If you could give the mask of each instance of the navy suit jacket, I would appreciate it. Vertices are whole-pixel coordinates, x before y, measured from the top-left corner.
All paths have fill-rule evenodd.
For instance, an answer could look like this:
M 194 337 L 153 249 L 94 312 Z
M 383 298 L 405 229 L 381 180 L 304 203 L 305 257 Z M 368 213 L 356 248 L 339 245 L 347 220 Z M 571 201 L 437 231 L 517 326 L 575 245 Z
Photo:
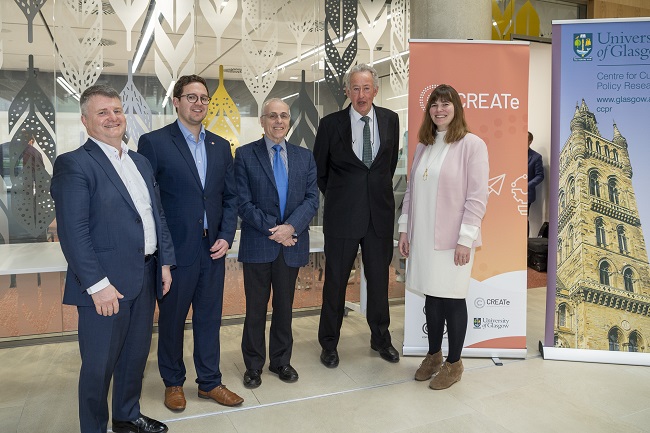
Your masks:
M 536 200 L 536 186 L 542 182 L 544 178 L 544 171 L 542 157 L 539 153 L 529 148 L 528 151 L 528 203 L 531 204 Z
M 235 172 L 238 196 L 238 210 L 242 221 L 239 251 L 239 261 L 249 263 L 267 263 L 275 261 L 282 247 L 285 261 L 288 266 L 297 267 L 307 265 L 309 258 L 309 223 L 317 212 L 319 197 L 316 181 L 316 167 L 312 151 L 286 142 L 288 173 L 288 188 L 284 222 L 280 217 L 279 198 L 269 155 L 264 138 L 256 141 L 240 147 L 236 150 L 235 163 Z M 292 224 L 297 235 L 297 243 L 291 247 L 285 247 L 278 243 L 267 238 L 272 235 L 268 229 L 284 223 Z
M 124 297 L 125 302 L 137 297 L 142 288 L 144 269 L 144 232 L 141 218 L 124 184 L 105 153 L 94 141 L 89 139 L 84 145 L 75 150 L 58 156 L 55 161 L 51 186 L 51 194 L 56 204 L 57 229 L 61 247 L 68 264 L 63 303 L 72 305 L 94 306 L 92 298 L 87 292 L 88 288 L 107 276 L 110 282 Z M 159 189 L 148 161 L 136 152 L 128 151 L 130 156 L 144 179 L 150 194 L 157 235 L 158 263 L 156 290 L 158 298 L 162 298 L 161 265 L 175 265 L 174 251 L 160 200 Z
M 160 185 L 161 199 L 176 253 L 177 266 L 188 266 L 194 262 L 200 252 L 204 225 L 204 211 L 207 216 L 209 240 L 211 245 L 218 239 L 224 239 L 232 247 L 237 223 L 237 208 L 232 155 L 228 141 L 206 130 L 205 143 L 207 166 L 205 187 L 202 187 L 197 168 L 190 150 L 176 121 L 164 127 L 141 136 L 138 146 L 138 152 L 147 157 L 152 165 L 155 177 Z
M 324 205 L 323 228 L 326 236 L 349 239 L 361 239 L 367 232 L 371 220 L 378 237 L 392 237 L 394 231 L 395 205 L 392 178 L 396 169 L 398 158 L 400 128 L 398 115 L 389 109 L 374 106 L 380 138 L 380 147 L 370 169 L 357 157 L 352 148 L 352 131 L 349 107 L 328 115 L 320 121 L 313 151 L 317 166 L 318 178 L 318 187 L 325 197 Z

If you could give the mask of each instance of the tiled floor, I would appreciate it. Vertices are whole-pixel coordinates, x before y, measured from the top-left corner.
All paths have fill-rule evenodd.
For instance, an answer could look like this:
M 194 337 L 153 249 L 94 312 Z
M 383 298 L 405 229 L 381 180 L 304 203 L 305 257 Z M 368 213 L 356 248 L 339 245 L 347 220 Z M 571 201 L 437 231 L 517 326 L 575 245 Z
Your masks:
M 145 374 L 142 407 L 143 413 L 166 422 L 172 432 L 202 433 L 343 432 L 437 432 L 650 432 L 650 369 L 642 367 L 544 361 L 536 350 L 543 336 L 545 288 L 528 289 L 528 357 L 524 360 L 505 360 L 501 368 L 488 359 L 464 359 L 465 371 L 462 381 L 445 391 L 431 391 L 425 382 L 414 382 L 413 375 L 422 358 L 403 357 L 398 364 L 388 364 L 369 348 L 369 335 L 365 319 L 354 312 L 345 319 L 340 347 L 341 363 L 338 369 L 325 369 L 319 362 L 319 348 L 316 338 L 318 316 L 299 317 L 294 320 L 294 354 L 292 363 L 301 375 L 296 384 L 285 384 L 265 369 L 261 388 L 247 391 L 241 383 L 244 367 L 240 351 L 241 324 L 222 327 L 222 369 L 225 384 L 246 399 L 240 408 L 227 408 L 197 397 L 195 384 L 189 378 L 185 387 L 189 407 L 180 414 L 170 412 L 162 404 L 163 386 L 158 375 L 155 354 L 156 335 Z M 77 343 L 58 343 L 0 350 L 0 432 L 78 432 L 76 393 L 79 359 Z M 399 348 L 403 338 L 403 304 L 393 304 L 392 311 L 394 344 Z M 187 331 L 186 364 L 191 365 L 191 331 Z

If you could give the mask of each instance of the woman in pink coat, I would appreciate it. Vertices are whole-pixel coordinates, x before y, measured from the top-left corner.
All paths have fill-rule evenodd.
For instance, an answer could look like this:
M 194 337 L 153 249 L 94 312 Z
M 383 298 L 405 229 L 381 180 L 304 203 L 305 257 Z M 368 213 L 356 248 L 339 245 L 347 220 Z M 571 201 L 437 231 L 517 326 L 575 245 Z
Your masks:
M 399 224 L 400 237 L 399 246 L 400 252 L 409 259 L 406 281 L 407 289 L 424 295 L 429 347 L 429 351 L 415 375 L 415 379 L 422 381 L 432 379 L 428 386 L 433 389 L 445 389 L 461 379 L 463 366 L 460 358 L 465 338 L 468 319 L 466 300 L 475 248 L 481 245 L 480 227 L 487 205 L 489 164 L 486 143 L 468 130 L 459 94 L 451 86 L 442 84 L 436 87 L 428 99 L 424 116 L 418 135 L 419 143 L 416 149 Z M 449 350 L 445 363 L 441 351 L 445 321 L 447 325 Z

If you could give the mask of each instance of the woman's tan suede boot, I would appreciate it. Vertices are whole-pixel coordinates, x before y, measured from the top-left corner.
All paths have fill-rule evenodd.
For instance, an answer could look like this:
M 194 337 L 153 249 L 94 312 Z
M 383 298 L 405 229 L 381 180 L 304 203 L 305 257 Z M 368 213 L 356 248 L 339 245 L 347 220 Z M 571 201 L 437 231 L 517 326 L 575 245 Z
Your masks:
M 422 381 L 428 380 L 435 374 L 439 372 L 442 365 L 443 361 L 442 351 L 440 349 L 437 353 L 433 354 L 427 354 L 415 374 L 415 380 Z
M 439 373 L 435 376 L 434 376 L 429 385 L 430 388 L 436 390 L 440 390 L 448 388 L 455 383 L 461 380 L 462 375 L 464 368 L 461 360 L 453 363 L 446 362 L 442 365 Z

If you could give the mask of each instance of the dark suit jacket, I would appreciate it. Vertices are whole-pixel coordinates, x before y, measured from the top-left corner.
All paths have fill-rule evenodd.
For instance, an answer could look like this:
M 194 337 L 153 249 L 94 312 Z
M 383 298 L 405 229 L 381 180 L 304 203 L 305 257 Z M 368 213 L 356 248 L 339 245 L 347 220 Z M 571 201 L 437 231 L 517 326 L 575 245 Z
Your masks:
M 164 208 L 175 249 L 178 266 L 188 266 L 194 262 L 200 250 L 203 229 L 204 209 L 207 215 L 209 240 L 212 245 L 217 239 L 225 239 L 231 247 L 235 235 L 237 220 L 236 198 L 233 169 L 233 161 L 229 142 L 222 138 L 206 130 L 205 143 L 207 166 L 205 188 L 202 187 L 197 168 L 186 141 L 177 123 L 174 122 L 162 128 L 141 136 L 138 146 L 138 152 L 147 157 L 152 165 L 155 177 L 160 185 L 162 204 Z
M 235 174 L 238 194 L 239 214 L 242 220 L 239 253 L 239 261 L 249 263 L 267 263 L 275 261 L 282 247 L 285 261 L 288 266 L 299 267 L 307 264 L 309 257 L 309 223 L 317 211 L 319 198 L 316 182 L 316 167 L 312 152 L 304 148 L 286 143 L 288 167 L 288 188 L 284 222 L 280 217 L 279 199 L 273 171 L 264 138 L 237 148 L 235 160 Z M 276 242 L 268 239 L 271 234 L 268 229 L 287 222 L 293 226 L 298 237 L 296 245 L 289 247 L 284 247 Z
M 349 111 L 351 107 L 331 114 L 321 119 L 315 141 L 314 150 L 318 176 L 318 187 L 325 197 L 324 206 L 324 233 L 328 236 L 340 238 L 360 239 L 367 233 L 370 218 L 379 237 L 392 237 L 394 229 L 394 213 L 395 205 L 392 184 L 392 178 L 397 165 L 399 142 L 399 118 L 395 112 L 381 107 L 374 106 L 380 138 L 380 147 L 371 167 L 367 168 L 355 154 L 352 148 L 352 131 Z
M 536 200 L 536 186 L 542 182 L 544 178 L 544 171 L 542 157 L 539 153 L 529 148 L 528 151 L 528 203 L 531 204 Z
M 68 265 L 63 303 L 71 305 L 94 306 L 92 298 L 86 290 L 106 276 L 123 296 L 125 301 L 135 299 L 141 291 L 144 271 L 144 234 L 141 218 L 125 186 L 106 155 L 96 143 L 89 139 L 84 145 L 75 150 L 58 156 L 55 161 L 51 186 L 51 193 L 56 205 L 57 229 L 62 249 Z M 174 251 L 160 200 L 159 189 L 148 160 L 130 150 L 129 154 L 145 180 L 151 199 L 157 234 L 158 264 L 156 287 L 157 297 L 162 298 L 161 264 L 175 265 Z

